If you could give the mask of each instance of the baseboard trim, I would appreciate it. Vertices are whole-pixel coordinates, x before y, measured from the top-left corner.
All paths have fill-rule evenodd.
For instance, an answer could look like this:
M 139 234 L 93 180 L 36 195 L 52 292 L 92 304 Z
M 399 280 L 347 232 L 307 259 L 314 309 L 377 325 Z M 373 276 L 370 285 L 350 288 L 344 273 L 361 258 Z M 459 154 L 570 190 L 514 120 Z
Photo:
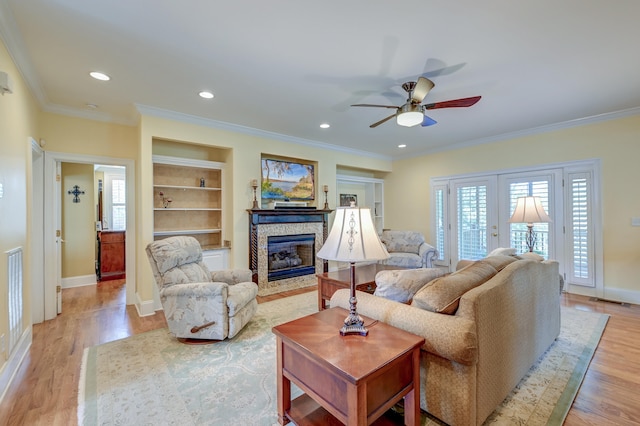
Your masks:
M 11 383 L 19 369 L 24 359 L 28 353 L 32 342 L 32 328 L 30 325 L 23 333 L 16 346 L 15 349 L 6 362 L 0 371 L 0 402 L 1 404 Z M 4 353 L 0 355 L 4 357 Z
M 155 314 L 154 304 L 153 300 L 143 301 L 138 293 L 136 293 L 136 301 L 135 305 L 138 315 L 141 317 L 153 315 Z
M 62 278 L 61 283 L 62 288 L 66 289 L 67 288 L 80 287 L 90 285 L 96 285 L 97 283 L 96 274 L 90 274 L 92 275 L 79 276 L 64 278 Z
M 621 302 L 640 305 L 640 293 L 639 291 L 616 288 L 605 287 L 604 292 L 604 299 L 612 301 Z

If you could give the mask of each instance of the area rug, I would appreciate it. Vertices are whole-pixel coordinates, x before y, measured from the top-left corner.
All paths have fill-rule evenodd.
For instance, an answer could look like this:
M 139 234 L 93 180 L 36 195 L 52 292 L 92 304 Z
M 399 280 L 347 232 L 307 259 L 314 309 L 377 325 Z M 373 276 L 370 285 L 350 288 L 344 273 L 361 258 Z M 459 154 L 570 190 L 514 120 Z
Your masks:
M 84 353 L 78 400 L 78 424 L 83 425 L 196 425 L 271 426 L 277 424 L 275 339 L 271 327 L 317 311 L 317 292 L 311 292 L 258 305 L 258 312 L 244 330 L 233 339 L 209 345 L 187 345 L 180 343 L 164 328 L 86 349 Z M 559 338 L 538 362 L 534 365 L 516 388 L 484 423 L 493 425 L 530 425 L 561 424 L 568 412 L 606 325 L 609 316 L 562 307 L 562 330 Z M 438 421 L 423 413 L 422 424 L 426 426 L 439 425 Z M 294 398 L 302 393 L 293 385 L 292 392 Z

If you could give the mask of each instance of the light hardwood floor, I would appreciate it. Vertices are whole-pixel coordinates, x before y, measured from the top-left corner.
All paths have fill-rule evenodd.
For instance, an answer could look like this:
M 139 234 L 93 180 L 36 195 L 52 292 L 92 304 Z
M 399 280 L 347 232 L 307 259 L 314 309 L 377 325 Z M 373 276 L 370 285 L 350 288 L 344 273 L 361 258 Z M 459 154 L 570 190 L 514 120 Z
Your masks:
M 76 425 L 78 383 L 83 350 L 88 347 L 166 326 L 163 314 L 140 318 L 133 306 L 125 306 L 124 281 L 110 281 L 99 285 L 63 290 L 63 313 L 56 318 L 33 326 L 33 344 L 30 351 L 0 406 L 0 425 Z M 583 383 L 564 425 L 640 425 L 640 349 L 640 306 L 634 305 L 626 307 L 613 303 L 592 300 L 582 296 L 564 295 L 562 304 L 580 309 L 609 314 L 611 317 Z M 315 289 L 311 288 L 258 298 L 260 303 Z

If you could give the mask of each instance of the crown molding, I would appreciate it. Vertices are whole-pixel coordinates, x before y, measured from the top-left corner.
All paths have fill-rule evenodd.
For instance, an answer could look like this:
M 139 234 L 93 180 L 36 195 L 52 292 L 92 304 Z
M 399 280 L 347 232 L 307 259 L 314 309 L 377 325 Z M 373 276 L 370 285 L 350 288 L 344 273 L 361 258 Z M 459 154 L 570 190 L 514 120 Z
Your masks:
M 490 136 L 436 147 L 413 154 L 394 158 L 396 160 L 411 158 L 419 156 L 432 154 L 479 145 L 524 137 L 561 130 L 607 121 L 623 118 L 635 115 L 640 115 L 640 106 L 628 109 L 581 118 L 566 121 L 543 126 Z
M 394 159 L 390 156 L 386 156 L 365 151 L 348 148 L 322 142 L 305 139 L 235 124 L 191 115 L 141 104 L 135 104 L 136 108 L 141 115 L 147 115 L 207 127 L 239 133 L 247 134 L 253 136 L 287 142 L 344 153 L 390 161 Z

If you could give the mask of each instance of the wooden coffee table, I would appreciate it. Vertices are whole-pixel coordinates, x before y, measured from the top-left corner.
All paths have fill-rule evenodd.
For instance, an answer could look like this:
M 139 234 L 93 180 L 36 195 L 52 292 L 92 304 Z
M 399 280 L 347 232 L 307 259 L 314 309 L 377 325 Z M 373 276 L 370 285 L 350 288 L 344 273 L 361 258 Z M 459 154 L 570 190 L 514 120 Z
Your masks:
M 332 296 L 337 290 L 345 288 L 350 288 L 350 268 L 345 268 L 334 271 L 317 274 L 318 282 L 318 310 L 322 310 L 326 308 L 326 300 L 330 300 Z M 403 267 L 383 265 L 375 263 L 366 265 L 356 266 L 356 290 L 367 292 L 372 294 L 376 289 L 375 277 L 378 272 L 385 270 L 395 270 L 408 269 Z
M 383 415 L 396 403 L 404 397 L 404 425 L 420 425 L 420 412 L 419 401 L 420 393 L 419 352 L 425 339 L 380 322 L 363 317 L 369 329 L 368 336 L 353 335 L 341 336 L 338 331 L 349 312 L 341 308 L 331 308 L 272 328 L 277 340 L 277 401 L 279 424 L 284 425 L 293 420 L 297 426 L 314 425 L 345 425 L 354 426 L 394 424 Z M 291 402 L 291 382 L 295 384 L 306 393 Z

